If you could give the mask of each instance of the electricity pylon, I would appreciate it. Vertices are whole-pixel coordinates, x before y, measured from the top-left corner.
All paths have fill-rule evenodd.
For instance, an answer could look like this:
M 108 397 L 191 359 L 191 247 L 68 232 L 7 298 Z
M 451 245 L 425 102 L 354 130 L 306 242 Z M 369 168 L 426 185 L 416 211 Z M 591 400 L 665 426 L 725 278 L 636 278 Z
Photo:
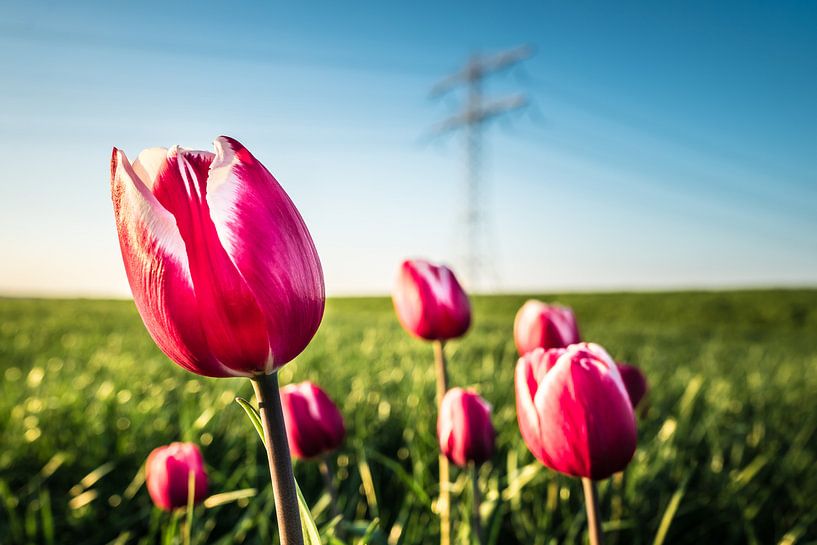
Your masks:
M 487 212 L 482 202 L 484 190 L 482 176 L 482 129 L 485 123 L 510 112 L 524 107 L 528 103 L 526 96 L 519 94 L 485 102 L 482 91 L 484 79 L 533 56 L 533 47 L 522 46 L 490 55 L 473 54 L 464 67 L 440 81 L 431 89 L 430 96 L 435 99 L 460 86 L 467 87 L 467 100 L 462 111 L 436 125 L 433 129 L 433 134 L 442 134 L 461 128 L 465 130 L 466 153 L 466 179 L 465 218 L 466 246 L 465 273 L 470 287 L 479 289 L 485 268 L 492 262 L 484 256 L 483 237 L 487 228 Z

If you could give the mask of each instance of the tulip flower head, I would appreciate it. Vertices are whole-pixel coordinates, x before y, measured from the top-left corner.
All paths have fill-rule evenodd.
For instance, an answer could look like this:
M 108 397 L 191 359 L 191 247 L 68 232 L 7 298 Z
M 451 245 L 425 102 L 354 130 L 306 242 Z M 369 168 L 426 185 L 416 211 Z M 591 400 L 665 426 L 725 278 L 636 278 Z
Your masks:
M 168 511 L 186 506 L 188 502 L 189 480 L 192 472 L 194 480 L 194 503 L 200 503 L 207 495 L 208 481 L 202 456 L 198 446 L 192 443 L 173 442 L 169 445 L 156 448 L 149 455 L 146 462 L 146 485 L 150 496 L 155 505 L 161 509 Z
M 443 399 L 438 417 L 437 433 L 441 452 L 451 461 L 461 467 L 465 467 L 470 462 L 480 465 L 492 458 L 495 448 L 495 431 L 491 421 L 491 406 L 474 391 L 454 387 L 446 393 Z
M 138 311 L 154 341 L 171 360 L 191 372 L 214 377 L 247 376 L 272 373 L 300 353 L 313 337 L 322 319 L 325 300 L 322 269 L 313 241 L 297 209 L 270 172 L 237 140 L 221 136 L 215 142 L 215 153 L 179 148 L 153 148 L 142 151 L 132 164 L 121 150 L 114 148 L 111 166 L 111 190 L 118 235 L 126 272 Z
M 518 310 L 514 324 L 514 338 L 519 354 L 523 355 L 537 348 L 562 348 L 572 344 L 580 342 L 580 335 L 573 311 L 568 307 L 552 304 L 548 304 L 535 300 L 529 300 Z
M 552 350 L 536 349 L 519 359 L 515 374 L 516 405 L 520 431 L 528 447 L 537 459 L 551 469 L 568 475 L 596 480 L 604 479 L 626 467 L 633 456 L 636 446 L 636 422 L 629 396 L 615 363 L 601 346 L 591 343 L 578 343 L 565 348 Z
M 420 259 L 403 261 L 393 295 L 393 301 L 398 318 L 403 327 L 410 333 L 425 340 L 446 340 L 462 336 L 468 330 L 471 320 L 470 301 L 452 271 L 446 266 L 432 264 Z
M 618 363 L 618 369 L 634 409 L 638 407 L 648 391 L 649 387 L 646 377 L 642 370 L 635 366 L 624 363 Z
M 305 459 L 313 458 L 337 449 L 344 440 L 346 432 L 342 415 L 336 406 L 325 392 L 315 384 L 308 382 L 297 384 L 291 384 L 281 388 L 281 399 L 287 434 L 291 452 L 296 458 Z

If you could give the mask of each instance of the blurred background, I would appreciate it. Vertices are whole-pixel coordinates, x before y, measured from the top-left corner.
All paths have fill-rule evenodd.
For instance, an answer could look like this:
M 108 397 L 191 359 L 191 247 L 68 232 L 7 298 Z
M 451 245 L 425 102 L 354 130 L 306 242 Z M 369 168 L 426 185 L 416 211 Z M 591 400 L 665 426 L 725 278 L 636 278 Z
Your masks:
M 710 287 L 815 285 L 817 276 L 817 6 L 810 3 L 681 2 L 657 5 L 644 2 L 445 3 L 299 5 L 295 3 L 5 2 L 0 27 L 0 136 L 4 173 L 0 188 L 0 293 L 128 297 L 129 292 L 119 254 L 108 188 L 110 147 L 121 147 L 132 159 L 143 147 L 175 145 L 208 150 L 219 133 L 237 137 L 274 173 L 300 209 L 319 247 L 330 295 L 385 293 L 390 289 L 398 263 L 406 256 L 424 256 L 455 265 L 471 290 L 489 292 Z M 451 83 L 447 93 L 433 93 L 440 81 Z M 486 70 L 468 79 L 468 65 Z

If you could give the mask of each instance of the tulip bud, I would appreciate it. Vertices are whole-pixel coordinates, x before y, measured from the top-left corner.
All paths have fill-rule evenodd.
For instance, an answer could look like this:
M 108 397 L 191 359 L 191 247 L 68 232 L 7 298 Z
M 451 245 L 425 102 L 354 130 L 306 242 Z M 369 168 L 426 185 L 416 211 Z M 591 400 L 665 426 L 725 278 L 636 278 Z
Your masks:
M 194 504 L 200 503 L 207 496 L 208 482 L 207 475 L 201 453 L 197 445 L 190 443 L 173 442 L 169 445 L 156 448 L 149 455 L 146 462 L 146 483 L 149 494 L 155 505 L 161 509 L 168 511 L 176 508 L 185 507 L 188 503 L 189 479 L 192 472 L 194 480 Z
M 493 455 L 495 447 L 495 431 L 491 421 L 491 406 L 481 397 L 473 391 L 460 388 L 453 388 L 446 393 L 443 399 L 438 417 L 437 433 L 441 452 L 451 461 L 462 468 L 470 462 L 479 465 L 489 460 Z
M 515 374 L 516 405 L 520 431 L 530 451 L 547 467 L 568 475 L 600 480 L 624 469 L 632 458 L 636 447 L 636 422 L 629 396 L 615 363 L 601 346 L 591 343 L 573 344 L 562 351 L 535 349 L 519 359 Z
M 272 373 L 300 353 L 313 337 L 322 319 L 325 299 L 322 269 L 312 239 L 297 209 L 270 172 L 240 143 L 226 136 L 215 140 L 215 153 L 173 147 L 145 149 L 132 164 L 121 150 L 114 148 L 111 169 L 111 189 L 118 235 L 126 272 L 138 311 L 156 344 L 174 362 L 191 372 L 214 377 L 247 376 Z
M 562 348 L 572 344 L 580 342 L 580 335 L 573 311 L 568 307 L 546 304 L 536 300 L 529 300 L 518 310 L 514 324 L 514 338 L 519 354 L 523 355 L 536 348 Z
M 406 260 L 402 264 L 393 294 L 393 301 L 398 318 L 403 327 L 410 333 L 425 340 L 446 340 L 462 336 L 469 329 L 471 318 L 470 304 L 466 294 L 449 268 L 441 265 L 435 265 L 423 260 Z
M 281 400 L 289 444 L 293 456 L 300 459 L 309 459 L 329 452 L 339 447 L 343 441 L 346 433 L 343 418 L 337 407 L 323 390 L 313 383 L 305 382 L 298 384 L 291 384 L 281 388 Z
M 624 363 L 618 363 L 618 369 L 632 404 L 633 408 L 637 408 L 646 394 L 649 388 L 645 374 L 638 367 Z

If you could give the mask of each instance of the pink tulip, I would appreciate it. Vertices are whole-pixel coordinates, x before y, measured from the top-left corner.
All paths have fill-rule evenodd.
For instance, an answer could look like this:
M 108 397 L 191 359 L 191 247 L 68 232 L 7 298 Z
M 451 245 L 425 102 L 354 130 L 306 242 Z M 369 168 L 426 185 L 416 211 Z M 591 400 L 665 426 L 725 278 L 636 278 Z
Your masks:
M 323 274 L 314 244 L 299 212 L 270 172 L 239 142 L 223 135 L 215 141 L 215 153 L 179 148 L 153 148 L 142 151 L 132 164 L 121 150 L 113 148 L 111 188 L 119 240 L 127 275 L 138 311 L 155 342 L 168 357 L 188 371 L 212 377 L 248 376 L 271 373 L 298 355 L 313 337 L 322 319 L 325 300 Z
M 631 459 L 636 447 L 636 422 L 628 394 L 615 363 L 601 346 L 591 343 L 580 343 L 561 349 L 548 350 L 536 349 L 520 358 L 516 368 L 515 381 L 517 413 L 520 430 L 528 447 L 537 459 L 550 468 L 568 475 L 600 480 L 624 469 Z
M 568 307 L 546 304 L 536 300 L 529 300 L 518 310 L 514 324 L 514 334 L 515 344 L 521 356 L 537 348 L 560 348 L 580 342 L 580 335 L 573 311 Z
M 305 382 L 298 384 L 291 384 L 281 388 L 281 398 L 287 434 L 291 451 L 296 458 L 307 459 L 327 453 L 339 447 L 344 440 L 346 432 L 342 415 L 336 406 L 324 391 L 313 383 Z
M 645 374 L 638 367 L 624 363 L 618 363 L 618 369 L 632 404 L 633 408 L 637 408 L 649 389 L 647 380 Z
M 433 265 L 425 260 L 405 260 L 401 267 L 396 287 L 393 293 L 393 301 L 400 323 L 410 333 L 425 340 L 446 340 L 462 336 L 469 328 L 471 320 L 470 304 L 467 296 L 450 269 L 441 265 Z
M 173 442 L 169 445 L 156 448 L 150 454 L 146 462 L 146 484 L 150 496 L 156 506 L 167 511 L 177 508 L 184 507 L 188 504 L 189 476 L 192 472 L 194 479 L 194 503 L 200 503 L 207 494 L 208 484 L 207 475 L 201 453 L 197 445 L 190 443 Z
M 489 460 L 493 456 L 495 447 L 495 431 L 491 421 L 491 406 L 475 392 L 454 387 L 446 393 L 443 399 L 438 417 L 437 433 L 441 452 L 451 461 L 461 467 L 465 467 L 470 462 L 479 465 Z

